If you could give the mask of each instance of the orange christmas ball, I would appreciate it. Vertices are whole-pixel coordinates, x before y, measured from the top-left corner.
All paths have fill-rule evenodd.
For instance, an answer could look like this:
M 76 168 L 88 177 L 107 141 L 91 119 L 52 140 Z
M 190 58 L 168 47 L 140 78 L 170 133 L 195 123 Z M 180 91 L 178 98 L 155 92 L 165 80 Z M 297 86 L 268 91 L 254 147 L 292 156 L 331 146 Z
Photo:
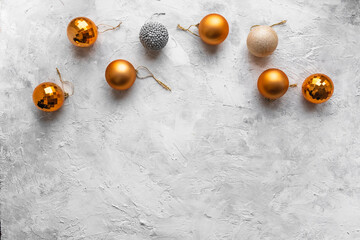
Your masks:
M 68 25 L 67 30 L 67 34 L 68 38 L 72 44 L 78 47 L 90 47 L 96 42 L 98 34 L 98 30 L 97 27 L 93 21 L 88 18 L 84 17 L 77 17 L 72 20 Z
M 325 102 L 330 99 L 334 91 L 334 85 L 332 80 L 327 75 L 318 73 L 316 74 L 310 75 L 309 77 L 304 80 L 302 87 L 302 91 L 304 98 L 308 101 L 312 103 L 319 104 Z
M 54 83 L 50 82 L 45 82 L 40 84 L 34 89 L 33 94 L 33 101 L 36 107 L 43 111 L 48 112 L 52 112 L 57 110 L 61 108 L 64 102 L 65 96 L 63 91 L 60 86 Z
M 265 98 L 272 99 L 277 99 L 281 97 L 287 92 L 289 85 L 289 81 L 287 76 L 283 71 L 273 68 L 275 69 L 269 69 L 265 71 L 259 76 L 257 86 L 259 91 Z
M 136 71 L 133 65 L 129 62 L 125 60 L 115 60 L 108 65 L 105 72 L 105 77 L 108 84 L 113 88 L 117 90 L 126 90 L 130 88 L 134 83 L 136 79 Z
M 201 39 L 206 43 L 212 45 L 217 45 L 221 43 L 226 39 L 229 32 L 229 25 L 226 19 L 222 16 L 218 14 L 209 14 L 202 19 L 198 27 L 199 27 L 199 34 Z

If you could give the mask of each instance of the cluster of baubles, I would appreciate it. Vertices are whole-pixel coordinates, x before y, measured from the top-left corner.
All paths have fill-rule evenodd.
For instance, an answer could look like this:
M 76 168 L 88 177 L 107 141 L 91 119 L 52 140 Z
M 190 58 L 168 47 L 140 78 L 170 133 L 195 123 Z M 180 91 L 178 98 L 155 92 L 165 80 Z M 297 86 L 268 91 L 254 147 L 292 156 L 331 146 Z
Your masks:
M 229 25 L 226 19 L 222 16 L 218 14 L 209 14 L 202 19 L 198 24 L 192 25 L 186 29 L 178 25 L 178 28 L 191 33 L 201 38 L 204 43 L 211 45 L 219 45 L 226 39 L 229 33 Z M 284 21 L 270 26 L 260 25 L 252 26 L 247 39 L 247 46 L 250 53 L 257 57 L 265 57 L 273 53 L 277 47 L 278 43 L 278 36 L 272 27 L 287 22 Z M 133 85 L 137 77 L 138 72 L 131 63 L 125 60 L 119 59 L 110 63 L 105 70 L 105 78 L 110 87 L 117 90 L 127 90 Z M 98 35 L 98 27 L 91 19 L 84 17 L 78 17 L 70 21 L 67 28 L 67 35 L 70 41 L 74 46 L 83 48 L 92 46 L 96 42 Z M 283 71 L 273 68 L 263 72 L 258 79 L 257 87 L 259 91 L 265 98 L 272 99 L 278 99 L 286 93 L 289 87 L 289 81 L 287 76 Z M 45 82 L 37 86 L 33 93 L 33 100 L 36 106 L 41 110 L 48 112 L 57 111 L 62 105 L 67 95 L 63 89 L 55 83 Z M 322 103 L 328 100 L 334 92 L 334 86 L 332 80 L 327 76 L 323 74 L 314 74 L 306 78 L 302 86 L 302 93 L 306 100 L 313 103 Z M 142 27 L 139 34 L 140 41 L 145 48 L 152 51 L 158 51 L 165 47 L 168 41 L 169 37 L 168 31 L 164 25 L 158 22 L 147 22 Z M 151 73 L 148 77 L 152 77 L 165 89 L 170 90 L 170 88 L 160 81 Z M 192 27 L 198 27 L 198 34 L 188 30 Z M 105 31 L 118 28 L 114 27 Z
M 289 87 L 289 81 L 287 75 L 282 71 L 278 69 L 268 69 L 261 74 L 258 79 L 257 86 L 259 91 L 261 95 L 268 99 L 274 100 L 279 98 L 283 96 L 287 91 Z M 302 87 L 302 92 L 305 99 L 310 102 L 316 104 L 323 103 L 330 99 L 334 91 L 334 85 L 332 81 L 329 77 L 324 74 L 317 73 L 311 75 L 304 80 Z

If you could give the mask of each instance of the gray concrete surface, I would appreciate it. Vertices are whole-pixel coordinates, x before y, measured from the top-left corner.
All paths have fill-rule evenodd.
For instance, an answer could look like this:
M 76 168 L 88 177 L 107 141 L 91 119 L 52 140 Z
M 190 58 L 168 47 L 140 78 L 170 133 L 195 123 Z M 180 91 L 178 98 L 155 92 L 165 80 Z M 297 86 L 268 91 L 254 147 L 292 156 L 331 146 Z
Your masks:
M 292 1 L 216 0 L 181 1 L 169 0 L 76 0 L 0 0 L 0 130 L 1 230 L 3 240 L 44 239 L 175 239 L 277 239 L 360 239 L 360 141 L 359 137 L 360 99 L 360 5 L 358 0 L 296 0 Z M 282 68 L 292 83 L 300 84 L 309 74 L 320 72 L 329 75 L 335 83 L 335 92 L 331 100 L 322 105 L 315 106 L 304 101 L 299 87 L 291 89 L 281 100 L 268 102 L 257 93 L 256 82 L 261 72 L 270 67 Z M 145 65 L 174 90 L 170 94 L 150 79 L 137 80 L 131 90 L 125 93 L 112 92 L 104 78 L 104 71 L 109 62 L 117 58 L 129 60 L 136 66 Z M 42 113 L 35 108 L 31 98 L 33 89 L 43 81 L 57 81 L 56 66 L 60 69 L 65 80 L 74 82 L 76 94 L 67 100 L 61 111 L 52 114 Z M 231 30 L 228 39 L 218 48 L 207 47 L 196 37 L 176 29 L 178 22 L 184 26 L 199 22 L 203 16 L 214 11 L 228 18 Z M 119 30 L 102 34 L 92 49 L 75 49 L 66 37 L 66 25 L 75 16 L 86 16 L 98 23 L 116 25 L 119 20 L 124 22 Z M 246 39 L 250 26 L 257 24 L 271 24 L 287 18 L 288 24 L 274 28 L 279 36 L 279 46 L 273 55 L 265 59 L 254 58 L 247 52 Z M 151 15 L 161 12 L 167 15 L 154 18 L 165 24 L 171 36 L 165 49 L 156 55 L 147 53 L 138 39 L 139 29 Z

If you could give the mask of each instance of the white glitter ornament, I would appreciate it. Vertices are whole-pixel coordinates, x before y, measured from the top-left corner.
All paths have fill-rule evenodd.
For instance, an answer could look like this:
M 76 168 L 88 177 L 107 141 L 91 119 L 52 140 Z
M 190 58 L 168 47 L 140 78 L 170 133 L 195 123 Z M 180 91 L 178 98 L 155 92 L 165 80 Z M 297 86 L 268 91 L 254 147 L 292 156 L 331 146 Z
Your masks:
M 165 26 L 162 24 L 158 22 L 148 22 L 143 25 L 140 31 L 139 37 L 142 44 L 145 48 L 151 50 L 156 51 L 160 50 L 165 47 L 168 41 L 169 37 L 168 32 Z
M 278 43 L 278 37 L 277 33 L 273 30 L 272 26 L 280 25 L 286 23 L 286 20 L 283 21 L 270 26 L 262 25 L 256 25 L 252 26 L 249 34 L 247 40 L 247 46 L 249 50 L 254 56 L 259 57 L 265 57 L 273 53 L 277 47 Z

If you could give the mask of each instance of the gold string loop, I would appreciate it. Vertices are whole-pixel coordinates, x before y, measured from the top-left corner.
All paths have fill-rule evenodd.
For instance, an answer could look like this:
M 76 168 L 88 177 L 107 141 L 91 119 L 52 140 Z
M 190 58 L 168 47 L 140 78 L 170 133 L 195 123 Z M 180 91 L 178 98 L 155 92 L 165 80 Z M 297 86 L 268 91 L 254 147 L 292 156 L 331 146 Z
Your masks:
M 58 68 L 56 68 L 57 72 L 59 76 L 60 81 L 62 86 L 62 88 L 64 91 L 65 98 L 69 98 L 68 97 L 73 95 L 74 93 L 74 86 L 71 82 L 67 81 L 63 81 L 61 74 Z M 70 94 L 67 92 L 65 92 L 64 85 L 67 84 L 69 85 L 71 89 L 71 93 Z
M 194 25 L 190 25 L 187 29 L 183 27 L 178 24 L 177 27 L 178 28 L 184 31 L 187 31 L 194 35 L 198 37 L 201 37 L 199 35 L 195 33 L 190 30 L 188 30 L 192 27 L 197 27 L 198 29 L 199 25 L 199 24 Z
M 288 20 L 283 20 L 283 21 L 270 25 L 270 27 L 274 27 L 273 26 L 285 24 L 287 21 Z
M 144 79 L 150 77 L 151 77 L 161 86 L 165 89 L 169 91 L 171 91 L 170 87 L 169 87 L 154 76 L 154 75 L 147 67 L 143 66 L 138 66 L 140 67 L 136 68 L 137 76 L 140 79 Z M 139 71 L 139 69 L 144 69 L 148 71 L 150 75 L 149 75 L 142 77 L 138 75 Z
M 297 87 L 297 84 L 290 84 L 289 88 L 290 87 L 293 88 Z
M 166 15 L 166 13 L 156 13 L 152 14 L 150 18 L 147 20 L 151 20 L 154 16 L 158 16 L 157 17 Z
M 270 25 L 270 27 L 273 27 L 277 25 L 281 25 L 286 23 L 287 21 L 288 20 L 283 20 L 283 21 Z M 254 25 L 252 26 L 251 26 L 250 30 L 252 30 L 252 28 L 259 26 L 261 25 Z
M 99 33 L 103 33 L 107 31 L 115 30 L 121 27 L 119 26 L 122 24 L 121 20 L 117 26 L 113 26 L 105 24 L 101 24 L 97 25 L 97 29 L 98 28 L 101 26 L 109 27 L 109 28 L 102 31 L 99 31 Z
M 145 22 L 147 22 L 145 23 L 153 21 L 153 19 L 155 16 L 158 17 L 166 15 L 166 13 L 156 13 L 152 14 Z

